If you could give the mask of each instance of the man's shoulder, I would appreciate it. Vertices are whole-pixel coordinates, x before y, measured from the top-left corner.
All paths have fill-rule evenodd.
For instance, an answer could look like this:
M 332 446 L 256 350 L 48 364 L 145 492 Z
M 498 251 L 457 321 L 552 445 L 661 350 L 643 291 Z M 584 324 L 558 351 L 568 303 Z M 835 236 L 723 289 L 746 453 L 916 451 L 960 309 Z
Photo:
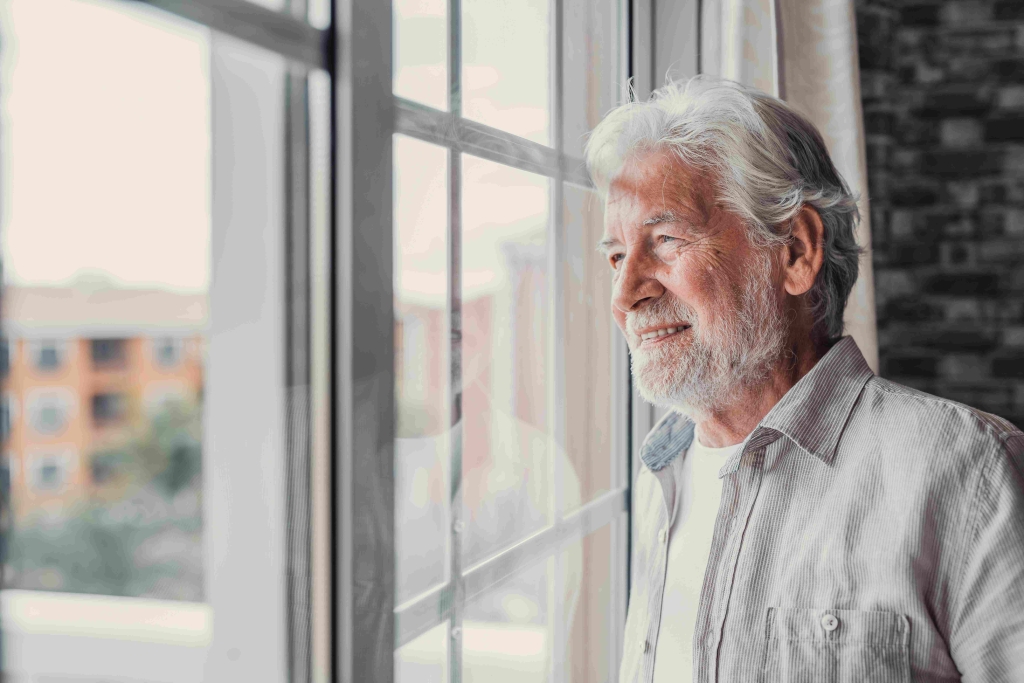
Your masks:
M 911 453 L 926 455 L 942 452 L 949 454 L 977 457 L 983 453 L 1002 454 L 1019 458 L 1019 451 L 1024 448 L 1024 435 L 1018 427 L 1004 418 L 956 401 L 934 395 L 878 377 L 873 377 L 866 384 L 856 413 L 865 420 L 862 424 Z

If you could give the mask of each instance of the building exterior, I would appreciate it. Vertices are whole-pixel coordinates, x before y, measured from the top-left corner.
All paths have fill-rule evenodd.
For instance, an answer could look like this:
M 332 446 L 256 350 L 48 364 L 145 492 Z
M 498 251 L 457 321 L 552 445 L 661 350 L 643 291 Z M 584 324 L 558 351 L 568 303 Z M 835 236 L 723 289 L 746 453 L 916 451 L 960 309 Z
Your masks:
M 90 498 L 116 498 L 125 481 L 117 473 L 118 463 L 109 456 L 145 428 L 148 418 L 172 400 L 194 405 L 201 397 L 203 382 L 203 332 L 207 315 L 205 294 L 185 294 L 156 290 L 121 289 L 102 283 L 70 287 L 5 287 L 3 294 L 3 337 L 0 341 L 0 370 L 3 374 L 0 420 L 4 464 L 10 484 L 10 504 L 15 522 L 36 512 L 58 517 Z

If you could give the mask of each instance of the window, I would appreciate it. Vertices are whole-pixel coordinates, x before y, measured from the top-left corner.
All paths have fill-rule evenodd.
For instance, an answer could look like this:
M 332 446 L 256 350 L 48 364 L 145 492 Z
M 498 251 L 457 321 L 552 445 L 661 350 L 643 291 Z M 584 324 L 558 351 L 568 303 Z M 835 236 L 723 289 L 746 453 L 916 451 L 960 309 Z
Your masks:
M 319 0 L 250 3 L 246 0 L 47 0 L 0 1 L 0 190 L 4 283 L 3 329 L 63 342 L 30 361 L 57 371 L 24 377 L 30 429 L 17 436 L 28 453 L 23 484 L 12 486 L 11 525 L 3 559 L 4 608 L 30 617 L 16 625 L 3 620 L 3 648 L 3 680 L 162 680 L 179 683 L 207 680 L 309 681 L 331 666 L 332 654 L 315 624 L 330 624 L 330 506 L 322 491 L 330 485 L 330 382 L 331 111 L 333 91 L 329 3 Z M 64 645 L 58 658 L 47 645 L 56 635 Z
M 35 377 L 26 389 L 29 423 L 22 488 L 12 486 L 12 528 L 3 574 L 5 609 L 35 617 L 4 625 L 4 674 L 19 680 L 82 679 L 417 682 L 471 680 L 613 681 L 626 600 L 628 389 L 625 350 L 607 318 L 609 279 L 593 247 L 601 231 L 602 207 L 582 165 L 583 136 L 625 91 L 626 0 L 47 0 L 0 1 L 0 188 L 5 296 L 20 302 L 0 311 L 7 326 L 67 344 L 53 355 L 71 394 L 56 396 L 53 377 Z M 68 644 L 59 658 L 46 655 L 52 634 Z
M 73 462 L 74 454 L 66 451 L 60 452 L 48 452 L 34 453 L 29 456 L 29 470 L 32 489 L 37 492 L 44 493 L 57 493 L 63 490 L 68 483 L 71 468 Z
M 127 340 L 114 338 L 108 339 L 92 339 L 90 342 L 91 356 L 93 367 L 97 369 L 124 368 L 127 358 Z
M 91 403 L 93 424 L 98 427 L 104 427 L 116 424 L 124 418 L 127 410 L 127 396 L 123 393 L 102 393 L 93 395 Z
M 44 372 L 52 372 L 61 368 L 66 350 L 63 342 L 56 340 L 34 340 L 30 344 L 34 367 L 39 371 Z
M 171 337 L 158 338 L 153 340 L 153 346 L 154 360 L 157 365 L 163 368 L 172 368 L 176 366 L 181 362 L 184 345 L 183 340 Z
M 68 424 L 74 403 L 74 394 L 72 390 L 65 388 L 59 389 L 34 389 L 27 394 L 28 415 L 31 425 L 37 434 L 51 436 L 63 433 Z
M 0 377 L 6 377 L 10 371 L 11 359 L 11 355 L 10 340 L 5 337 L 0 337 Z
M 0 400 L 0 441 L 6 441 L 9 439 L 13 425 L 17 415 L 17 401 L 13 395 L 5 393 Z
M 624 353 L 608 313 L 610 276 L 594 249 L 602 231 L 602 205 L 582 170 L 582 136 L 615 101 L 623 83 L 621 34 L 624 6 L 614 1 L 594 3 L 535 0 L 514 3 L 462 0 L 460 17 L 448 17 L 444 4 L 395 0 L 395 91 L 398 129 L 393 144 L 394 200 L 394 279 L 396 652 L 394 680 L 500 680 L 605 681 L 614 677 L 625 589 L 627 452 L 624 403 L 615 397 L 626 395 Z M 448 34 L 456 44 L 448 54 L 441 49 Z

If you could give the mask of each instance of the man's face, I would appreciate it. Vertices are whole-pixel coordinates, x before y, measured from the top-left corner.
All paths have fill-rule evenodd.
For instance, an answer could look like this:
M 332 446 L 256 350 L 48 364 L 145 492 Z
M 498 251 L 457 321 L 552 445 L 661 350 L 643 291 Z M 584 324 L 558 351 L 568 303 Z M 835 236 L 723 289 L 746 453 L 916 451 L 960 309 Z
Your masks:
M 784 353 L 788 336 L 777 250 L 755 247 L 741 218 L 715 204 L 711 182 L 668 153 L 656 151 L 629 160 L 608 190 L 605 236 L 602 246 L 614 271 L 612 312 L 631 349 L 633 374 L 641 393 L 648 401 L 696 411 L 712 411 L 725 405 L 734 389 L 762 381 Z

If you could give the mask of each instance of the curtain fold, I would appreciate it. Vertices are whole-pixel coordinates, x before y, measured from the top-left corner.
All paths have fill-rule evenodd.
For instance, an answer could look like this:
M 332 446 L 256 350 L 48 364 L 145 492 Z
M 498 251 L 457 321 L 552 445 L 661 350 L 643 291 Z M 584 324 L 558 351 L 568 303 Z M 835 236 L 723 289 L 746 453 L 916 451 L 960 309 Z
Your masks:
M 860 276 L 849 299 L 845 315 L 848 334 L 853 335 L 873 370 L 879 372 L 872 264 L 870 255 L 871 239 L 866 160 L 853 0 L 702 0 L 700 72 L 713 74 L 751 85 L 780 97 L 807 117 L 820 129 L 837 167 L 859 199 L 861 218 L 857 238 L 865 253 L 860 262 Z

